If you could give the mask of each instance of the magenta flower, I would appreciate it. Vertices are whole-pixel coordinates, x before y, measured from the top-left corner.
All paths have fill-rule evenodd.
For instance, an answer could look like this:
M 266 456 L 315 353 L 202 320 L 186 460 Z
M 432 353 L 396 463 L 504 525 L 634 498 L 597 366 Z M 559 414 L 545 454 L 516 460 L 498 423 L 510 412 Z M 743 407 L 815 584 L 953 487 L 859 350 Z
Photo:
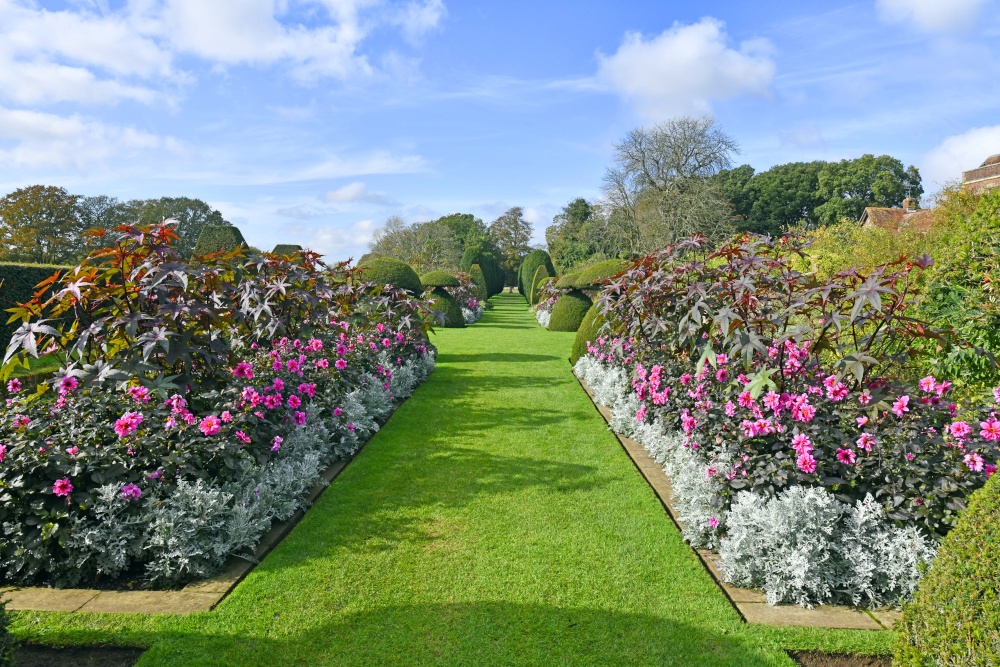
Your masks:
M 249 444 L 251 442 L 251 438 L 244 433 L 244 432 L 240 430 L 235 433 L 238 440 L 245 444 Z
M 300 370 L 300 365 L 298 361 L 294 360 L 290 360 L 285 364 L 289 372 L 296 373 Z
M 140 498 L 142 494 L 141 488 L 132 483 L 130 483 L 122 487 L 120 494 L 122 497 L 130 500 L 136 500 Z
M 733 417 L 736 412 L 736 405 L 731 401 L 727 401 L 724 407 L 725 414 L 729 417 Z
M 996 418 L 991 416 L 986 422 L 980 422 L 981 432 L 980 430 L 980 436 L 986 440 L 992 442 L 1000 441 L 1000 422 Z
M 935 392 L 937 385 L 936 379 L 932 376 L 928 376 L 919 380 L 918 385 L 921 391 L 928 393 Z
M 738 402 L 741 407 L 749 409 L 754 405 L 754 401 L 749 391 L 745 391 L 740 393 L 738 397 Z
M 275 391 L 280 392 L 284 390 L 285 384 L 281 378 L 275 378 L 273 385 L 272 385 Z
M 6 444 L 2 444 L 1 446 L 0 444 L 0 462 L 1 464 L 4 460 L 6 455 L 7 450 L 7 446 Z
M 276 359 L 272 364 L 272 370 L 276 371 L 280 371 L 283 369 L 284 365 L 280 359 Z
M 851 465 L 855 463 L 856 459 L 856 454 L 852 449 L 848 448 L 844 449 L 839 447 L 836 454 L 838 460 L 845 465 Z
M 22 386 L 21 381 L 15 378 L 7 382 L 7 388 L 8 392 L 13 393 L 17 393 L 21 390 Z
M 288 408 L 295 409 L 301 406 L 301 399 L 297 395 L 293 394 L 287 399 L 286 404 Z
M 218 417 L 214 415 L 208 415 L 200 423 L 199 428 L 205 436 L 214 436 L 220 432 L 222 423 Z
M 635 415 L 635 420 L 638 422 L 642 422 L 645 418 L 647 413 L 646 406 L 642 405 L 638 410 Z
M 116 433 L 121 439 L 133 433 L 137 430 L 139 425 L 143 422 L 144 418 L 141 413 L 133 412 L 127 412 L 115 422 L 114 429 Z
M 299 385 L 298 390 L 299 393 L 304 394 L 310 397 L 315 397 L 316 393 L 316 383 L 304 383 Z
M 131 399 L 137 403 L 144 405 L 149 403 L 151 396 L 149 390 L 143 386 L 131 386 L 127 389 L 127 393 Z
M 876 441 L 873 435 L 866 432 L 862 433 L 858 440 L 856 441 L 856 445 L 860 448 L 865 450 L 866 452 L 870 452 L 872 448 Z
M 336 360 L 335 364 L 335 368 L 338 370 L 344 370 L 347 366 L 347 361 L 341 358 Z
M 56 496 L 65 497 L 69 496 L 72 492 L 74 487 L 68 478 L 63 478 L 56 481 L 53 485 L 53 492 Z
M 385 325 L 381 322 L 376 325 L 377 332 L 381 334 L 385 329 Z
M 76 390 L 80 384 L 73 376 L 65 376 L 60 382 L 59 389 L 60 393 L 70 393 Z
M 283 438 L 279 436 L 275 436 L 272 442 L 271 452 L 276 452 L 280 450 L 283 442 Z
M 965 465 L 972 471 L 977 472 L 983 471 L 985 461 L 982 456 L 975 452 L 971 452 L 965 455 L 964 460 Z
M 710 528 L 714 529 L 718 526 L 718 522 L 717 517 L 713 516 L 708 519 L 708 524 Z
M 871 402 L 872 398 L 871 394 L 866 390 L 859 395 L 858 401 L 863 405 L 866 405 Z
M 857 424 L 860 429 L 869 423 L 869 418 L 866 416 L 863 416 L 856 418 Z
M 233 375 L 238 378 L 251 379 L 254 377 L 254 373 L 253 366 L 247 362 L 239 362 L 233 370 Z
M 910 398 L 907 394 L 898 398 L 893 404 L 891 410 L 896 416 L 901 417 L 907 412 L 909 412 L 908 405 Z
M 65 449 L 66 453 L 71 457 L 75 457 L 79 454 L 79 449 L 76 445 Z M 0 458 L 0 461 L 2 461 L 2 458 Z
M 803 472 L 809 474 L 815 472 L 817 465 L 815 458 L 811 454 L 807 453 L 799 456 L 796 461 L 798 468 Z
M 334 409 L 334 412 L 335 416 L 341 416 L 342 412 L 342 408 L 338 407 Z
M 220 416 L 222 422 L 227 423 L 231 422 L 233 418 L 231 413 L 227 410 L 222 412 Z
M 791 441 L 791 446 L 800 456 L 811 452 L 813 448 L 811 441 L 805 434 L 796 434 Z
M 307 415 L 305 412 L 297 411 L 294 414 L 294 423 L 298 426 L 302 426 L 306 424 L 307 420 Z
M 15 416 L 13 422 L 15 427 L 19 428 L 23 427 L 27 427 L 30 423 L 30 418 L 25 415 L 19 414 Z
M 265 406 L 269 409 L 275 409 L 281 405 L 282 401 L 282 396 L 279 394 L 265 396 L 263 400 Z
M 949 425 L 948 429 L 952 436 L 958 439 L 963 439 L 972 432 L 972 427 L 967 423 L 963 421 L 956 421 Z
M 329 360 L 324 358 L 316 361 L 315 364 L 316 368 L 327 369 L 329 366 Z

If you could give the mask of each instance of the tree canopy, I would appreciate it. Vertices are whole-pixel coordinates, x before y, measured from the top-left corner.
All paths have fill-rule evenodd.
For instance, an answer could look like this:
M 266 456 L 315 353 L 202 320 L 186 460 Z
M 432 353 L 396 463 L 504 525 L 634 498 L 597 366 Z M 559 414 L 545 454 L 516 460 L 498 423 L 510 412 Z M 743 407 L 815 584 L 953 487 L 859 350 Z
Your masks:
M 15 190 L 0 200 L 0 260 L 49 264 L 60 264 L 74 261 L 80 256 L 83 245 L 80 234 L 83 230 L 77 207 L 80 197 L 69 193 L 61 187 L 35 185 Z
M 517 285 L 518 270 L 524 257 L 530 250 L 530 242 L 532 231 L 531 225 L 523 216 L 523 209 L 519 207 L 512 207 L 490 224 L 488 228 L 489 237 L 499 253 L 501 262 L 505 275 L 505 285 Z

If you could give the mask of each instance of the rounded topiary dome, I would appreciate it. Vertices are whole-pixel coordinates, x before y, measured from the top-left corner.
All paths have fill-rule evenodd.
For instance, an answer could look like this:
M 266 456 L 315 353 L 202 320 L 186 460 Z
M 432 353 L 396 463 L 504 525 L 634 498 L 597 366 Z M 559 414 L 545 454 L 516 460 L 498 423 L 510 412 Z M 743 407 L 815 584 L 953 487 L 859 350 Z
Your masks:
M 383 257 L 376 257 L 367 260 L 359 267 L 363 269 L 362 279 L 380 286 L 389 285 L 418 294 L 423 291 L 423 286 L 416 272 L 406 263 L 393 258 Z
M 575 365 L 578 360 L 588 352 L 588 342 L 595 341 L 605 320 L 604 316 L 599 313 L 595 302 L 585 314 L 577 331 L 577 335 L 573 345 L 569 359 L 571 364 Z
M 420 280 L 425 289 L 436 287 L 457 287 L 461 285 L 456 277 L 443 270 L 434 270 L 420 277 Z
M 563 276 L 558 279 L 555 286 L 559 289 L 572 289 L 579 274 L 580 273 L 571 273 Z
M 578 275 L 573 286 L 577 289 L 592 289 L 601 286 L 611 278 L 616 275 L 623 272 L 627 266 L 627 262 L 617 259 L 603 261 L 593 265 L 581 271 Z
M 896 624 L 897 644 L 894 665 L 905 667 L 923 667 L 927 665 L 996 665 L 1000 627 L 1000 560 L 996 555 L 1000 549 L 1000 475 L 993 475 L 984 487 L 974 493 L 954 528 L 944 539 L 930 568 L 922 580 L 912 602 L 904 606 L 903 620 Z
M 434 297 L 434 307 L 439 310 L 443 311 L 445 315 L 444 328 L 463 328 L 466 326 L 461 307 L 457 300 L 442 287 L 434 287 L 432 293 Z
M 586 313 L 591 308 L 591 301 L 584 293 L 576 290 L 561 295 L 553 307 L 550 318 L 548 329 L 552 331 L 560 331 L 577 332 Z
M 289 256 L 294 254 L 303 250 L 302 245 L 292 244 L 277 244 L 272 251 L 272 254 L 280 256 Z

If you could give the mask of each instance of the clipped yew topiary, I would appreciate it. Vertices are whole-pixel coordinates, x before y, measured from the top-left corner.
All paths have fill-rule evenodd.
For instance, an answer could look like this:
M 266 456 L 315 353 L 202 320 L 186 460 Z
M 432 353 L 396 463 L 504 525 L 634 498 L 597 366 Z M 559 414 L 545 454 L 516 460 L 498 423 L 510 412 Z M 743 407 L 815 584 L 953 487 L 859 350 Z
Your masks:
M 303 250 L 302 245 L 292 244 L 277 244 L 272 251 L 272 254 L 284 257 L 292 255 Z
M 20 320 L 7 324 L 10 313 L 4 312 L 9 308 L 31 300 L 38 284 L 54 275 L 57 271 L 63 273 L 73 268 L 67 266 L 12 263 L 0 263 L 0 359 L 7 347 L 11 336 L 21 325 Z M 51 293 L 51 288 L 45 290 L 41 298 L 46 299 Z
M 559 278 L 555 286 L 559 289 L 573 289 L 579 273 L 570 273 Z
M 598 311 L 597 304 L 593 303 L 583 318 L 577 331 L 577 335 L 574 341 L 569 360 L 572 365 L 575 365 L 578 360 L 588 352 L 588 341 L 592 342 L 598 337 L 601 326 L 605 323 L 605 317 Z
M 574 290 L 560 296 L 552 310 L 548 330 L 553 331 L 566 331 L 577 332 L 586 313 L 590 308 L 592 303 L 586 294 L 578 290 Z
M 477 297 L 480 301 L 485 301 L 489 298 L 490 294 L 488 290 L 488 285 L 483 270 L 479 264 L 473 264 L 468 270 L 476 287 Z
M 485 278 L 487 289 L 487 293 L 484 299 L 499 293 L 503 291 L 504 283 L 504 272 L 497 258 L 490 252 L 475 244 L 465 249 L 459 263 L 459 268 L 465 271 L 470 271 L 473 265 L 478 264 Z
M 922 580 L 912 602 L 905 606 L 903 619 L 897 626 L 897 643 L 894 667 L 980 667 L 1000 665 L 1000 557 L 1000 476 L 994 474 L 987 484 L 971 496 L 967 507 L 950 533 L 945 537 L 929 570 Z
M 625 260 L 612 259 L 600 262 L 584 269 L 579 273 L 575 280 L 573 287 L 580 290 L 595 289 L 606 283 L 609 279 L 625 270 L 628 264 Z
M 419 279 L 425 289 L 440 287 L 459 287 L 460 283 L 457 278 L 446 271 L 442 270 L 435 270 L 426 274 Z
M 518 290 L 528 300 L 530 293 L 531 283 L 539 266 L 546 266 L 548 270 L 548 275 L 555 275 L 555 271 L 550 256 L 546 251 L 540 250 L 533 250 L 524 258 L 518 272 Z
M 550 273 L 548 269 L 544 264 L 537 267 L 537 268 L 531 280 L 528 295 L 529 304 L 534 305 L 538 303 L 538 296 L 542 281 L 546 279 L 554 276 L 554 273 Z
M 460 305 L 457 300 L 442 287 L 435 287 L 432 292 L 434 299 L 434 308 L 443 311 L 445 315 L 444 328 L 463 328 L 466 326 Z
M 383 257 L 374 257 L 359 265 L 363 270 L 362 279 L 374 283 L 380 287 L 388 284 L 400 289 L 406 290 L 414 294 L 419 294 L 423 292 L 423 286 L 420 279 L 414 270 L 406 263 L 393 258 Z
M 247 245 L 244 238 L 239 229 L 231 225 L 207 225 L 203 227 L 193 250 L 193 255 L 198 256 L 224 251 L 228 252 Z

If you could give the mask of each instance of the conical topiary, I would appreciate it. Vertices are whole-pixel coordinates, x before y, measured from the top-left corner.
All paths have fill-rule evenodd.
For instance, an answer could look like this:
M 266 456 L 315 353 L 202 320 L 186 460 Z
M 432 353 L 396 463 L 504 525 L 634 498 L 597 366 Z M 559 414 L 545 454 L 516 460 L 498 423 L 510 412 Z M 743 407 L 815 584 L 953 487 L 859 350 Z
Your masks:
M 302 245 L 292 244 L 277 244 L 272 251 L 272 254 L 282 257 L 292 255 L 303 250 Z
M 548 275 L 555 275 L 555 271 L 550 256 L 546 251 L 540 250 L 534 250 L 526 255 L 519 268 L 518 275 L 518 288 L 520 293 L 528 299 L 532 281 L 537 269 L 541 265 L 545 265 L 548 269 Z
M 475 285 L 476 285 L 477 297 L 480 301 L 486 301 L 490 296 L 486 279 L 483 270 L 479 264 L 473 264 L 469 270 L 469 272 Z
M 247 244 L 239 229 L 231 225 L 207 225 L 203 227 L 193 250 L 193 255 L 200 256 L 211 254 L 223 251 L 231 251 Z

